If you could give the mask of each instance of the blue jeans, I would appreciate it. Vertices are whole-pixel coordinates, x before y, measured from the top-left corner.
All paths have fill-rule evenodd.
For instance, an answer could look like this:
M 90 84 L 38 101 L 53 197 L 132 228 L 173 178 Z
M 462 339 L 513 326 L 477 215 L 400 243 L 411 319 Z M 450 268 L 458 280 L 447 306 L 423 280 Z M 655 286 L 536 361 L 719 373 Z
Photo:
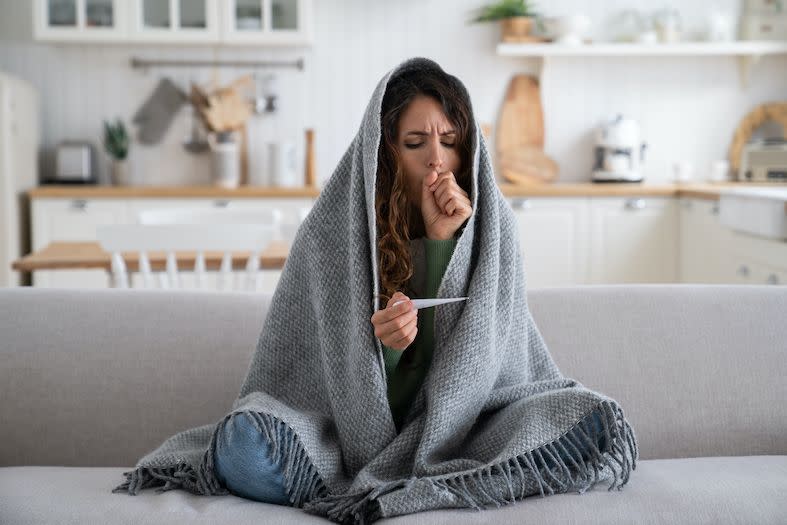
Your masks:
M 241 497 L 262 502 L 283 505 L 291 505 L 285 488 L 283 476 L 280 466 L 270 458 L 271 446 L 263 434 L 257 430 L 247 414 L 242 413 L 234 416 L 219 430 L 214 458 L 215 471 L 218 479 L 230 492 Z

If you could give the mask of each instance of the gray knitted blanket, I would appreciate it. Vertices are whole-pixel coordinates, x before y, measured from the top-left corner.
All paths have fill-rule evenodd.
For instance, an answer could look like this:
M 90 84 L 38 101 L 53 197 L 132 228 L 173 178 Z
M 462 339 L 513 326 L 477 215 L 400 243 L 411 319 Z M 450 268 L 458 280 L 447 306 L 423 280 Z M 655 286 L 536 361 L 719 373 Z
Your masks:
M 605 480 L 610 490 L 624 486 L 638 457 L 635 435 L 618 403 L 560 374 L 528 309 L 522 259 L 514 214 L 496 183 L 487 148 L 476 123 L 473 142 L 472 214 L 460 236 L 439 288 L 438 297 L 470 297 L 465 301 L 435 308 L 435 349 L 429 372 L 399 435 L 388 404 L 381 342 L 375 337 L 370 317 L 379 308 L 374 204 L 381 103 L 389 78 L 408 68 L 440 68 L 431 60 L 415 57 L 384 75 L 371 97 L 360 128 L 298 232 L 272 299 L 247 376 L 232 409 L 221 421 L 178 433 L 141 459 L 114 491 L 135 495 L 143 488 L 156 487 L 158 492 L 179 488 L 201 495 L 229 494 L 215 477 L 213 460 L 218 424 L 247 412 L 272 444 L 273 457 L 280 462 L 292 505 L 341 523 L 369 523 L 381 518 L 440 508 L 501 506 L 531 496 L 586 490 Z M 603 425 L 603 440 L 593 439 L 592 416 Z M 463 85 L 462 96 L 470 98 Z

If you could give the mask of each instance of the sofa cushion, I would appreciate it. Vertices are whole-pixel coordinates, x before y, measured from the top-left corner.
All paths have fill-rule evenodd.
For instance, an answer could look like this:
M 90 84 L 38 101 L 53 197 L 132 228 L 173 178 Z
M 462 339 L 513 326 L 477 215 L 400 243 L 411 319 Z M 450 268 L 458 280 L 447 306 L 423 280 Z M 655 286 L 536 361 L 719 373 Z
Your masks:
M 543 498 L 536 496 L 506 507 L 478 512 L 471 510 L 447 510 L 425 512 L 379 521 L 394 524 L 464 524 L 579 523 L 593 524 L 628 523 L 715 523 L 742 522 L 764 524 L 787 524 L 787 508 L 783 503 L 787 488 L 787 456 L 744 456 L 649 460 L 639 462 L 628 484 L 620 491 L 607 492 L 606 485 L 599 485 L 584 494 L 570 493 Z M 125 468 L 37 467 L 0 467 L 0 524 L 80 523 L 87 524 L 120 523 L 214 523 L 253 524 L 266 523 L 291 524 L 330 523 L 322 518 L 306 514 L 298 509 L 260 503 L 232 496 L 210 497 L 197 496 L 178 490 L 157 494 L 151 490 L 141 492 L 138 496 L 112 493 L 110 488 L 120 479 Z

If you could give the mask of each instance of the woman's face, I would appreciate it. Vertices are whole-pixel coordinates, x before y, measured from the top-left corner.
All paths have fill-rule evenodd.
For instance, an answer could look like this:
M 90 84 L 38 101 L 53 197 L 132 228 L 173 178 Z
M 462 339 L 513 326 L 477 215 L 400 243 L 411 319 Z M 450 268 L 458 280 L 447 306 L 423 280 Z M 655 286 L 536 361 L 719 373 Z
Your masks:
M 439 173 L 450 171 L 456 175 L 461 166 L 455 129 L 436 100 L 429 96 L 419 95 L 413 99 L 400 118 L 398 129 L 397 146 L 403 172 L 406 178 L 407 193 L 409 201 L 420 210 L 421 200 L 422 180 L 434 169 Z

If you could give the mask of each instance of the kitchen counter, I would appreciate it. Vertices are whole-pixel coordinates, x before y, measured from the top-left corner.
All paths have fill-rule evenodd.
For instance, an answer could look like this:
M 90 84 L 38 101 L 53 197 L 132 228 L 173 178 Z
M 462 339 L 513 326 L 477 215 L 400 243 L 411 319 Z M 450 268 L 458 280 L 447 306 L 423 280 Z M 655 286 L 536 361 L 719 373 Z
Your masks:
M 287 198 L 315 198 L 319 196 L 320 187 L 285 188 L 246 186 L 234 189 L 227 189 L 211 186 L 138 186 L 134 187 L 100 186 L 46 185 L 32 189 L 27 193 L 32 198 L 163 198 L 199 197 L 206 198 Z M 718 201 L 721 190 L 731 188 L 758 187 L 787 187 L 787 184 L 723 182 L 715 183 L 664 183 L 660 184 L 620 183 L 562 183 L 526 186 L 519 186 L 501 183 L 500 188 L 505 197 L 573 197 L 638 196 L 691 197 Z
M 282 188 L 275 187 L 247 186 L 231 189 L 207 185 L 201 186 L 118 186 L 96 185 L 43 185 L 28 191 L 29 198 L 136 198 L 180 198 L 184 197 L 209 198 L 288 198 L 315 198 L 319 196 L 320 189 L 316 187 Z

